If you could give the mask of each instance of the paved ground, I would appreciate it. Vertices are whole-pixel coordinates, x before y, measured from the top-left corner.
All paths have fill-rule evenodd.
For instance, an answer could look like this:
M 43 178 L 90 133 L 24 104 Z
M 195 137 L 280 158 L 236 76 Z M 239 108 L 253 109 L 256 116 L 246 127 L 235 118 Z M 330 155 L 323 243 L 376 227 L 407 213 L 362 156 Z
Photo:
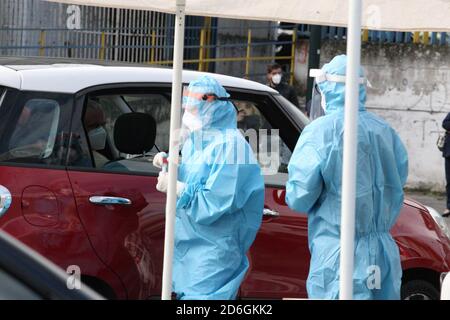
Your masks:
M 424 205 L 432 207 L 440 213 L 441 213 L 445 210 L 446 204 L 446 198 L 445 194 L 427 192 L 411 191 L 406 191 L 405 196 L 409 198 L 417 201 Z M 450 217 L 447 217 L 446 220 L 449 227 L 450 229 Z
M 417 201 L 424 205 L 432 207 L 441 213 L 445 210 L 445 205 L 446 199 L 445 194 L 419 192 L 417 191 L 407 191 L 405 195 L 407 197 Z

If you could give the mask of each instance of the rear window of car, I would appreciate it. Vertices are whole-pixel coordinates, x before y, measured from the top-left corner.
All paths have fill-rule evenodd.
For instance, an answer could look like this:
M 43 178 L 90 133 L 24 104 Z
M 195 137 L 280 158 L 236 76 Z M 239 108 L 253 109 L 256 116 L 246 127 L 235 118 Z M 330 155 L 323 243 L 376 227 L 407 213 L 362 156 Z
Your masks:
M 6 89 L 4 87 L 0 86 L 0 109 L 2 105 L 6 94 Z
M 72 98 L 70 95 L 62 94 L 31 92 L 12 92 L 8 93 L 9 89 L 3 92 L 3 100 L 0 106 L 0 128 L 0 162 L 31 163 L 49 165 L 63 165 L 68 145 Z
M 8 150 L 6 154 L 0 155 L 0 159 L 7 160 L 11 159 L 37 157 L 45 159 L 50 156 L 54 147 L 56 138 L 60 114 L 60 106 L 57 101 L 50 99 L 31 99 L 26 102 L 23 108 L 9 141 Z

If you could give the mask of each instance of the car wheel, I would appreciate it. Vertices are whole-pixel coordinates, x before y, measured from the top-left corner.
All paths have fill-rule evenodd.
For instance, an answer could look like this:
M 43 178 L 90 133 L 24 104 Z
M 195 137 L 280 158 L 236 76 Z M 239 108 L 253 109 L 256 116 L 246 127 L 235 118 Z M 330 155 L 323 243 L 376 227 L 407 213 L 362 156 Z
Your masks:
M 422 280 L 412 280 L 402 285 L 401 292 L 401 296 L 402 300 L 439 300 L 440 295 L 438 290 L 429 282 Z

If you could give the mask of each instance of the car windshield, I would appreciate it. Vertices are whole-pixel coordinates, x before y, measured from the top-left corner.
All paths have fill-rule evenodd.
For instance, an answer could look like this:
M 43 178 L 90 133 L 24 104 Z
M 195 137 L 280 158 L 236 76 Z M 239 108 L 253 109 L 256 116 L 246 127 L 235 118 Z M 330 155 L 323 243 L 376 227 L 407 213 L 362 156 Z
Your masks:
M 285 110 L 290 114 L 290 116 L 294 118 L 296 124 L 299 125 L 300 129 L 303 129 L 306 125 L 310 123 L 310 120 L 297 107 L 288 100 L 281 95 L 279 94 L 274 95 L 274 96 L 278 102 L 282 104 L 283 105 Z

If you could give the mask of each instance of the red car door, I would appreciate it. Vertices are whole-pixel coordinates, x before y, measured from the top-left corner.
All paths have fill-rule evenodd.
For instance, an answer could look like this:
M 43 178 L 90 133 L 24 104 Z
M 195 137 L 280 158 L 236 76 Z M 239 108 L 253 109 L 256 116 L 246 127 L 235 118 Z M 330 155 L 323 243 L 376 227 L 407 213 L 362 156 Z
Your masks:
M 155 114 L 158 125 L 169 119 L 169 101 L 158 94 L 153 95 L 147 90 L 144 94 L 131 91 L 127 94 L 118 92 L 123 89 L 97 91 L 90 93 L 80 102 L 78 123 L 73 127 L 73 134 L 86 137 L 82 147 L 84 160 L 70 167 L 68 174 L 72 185 L 80 218 L 97 255 L 119 276 L 127 290 L 128 298 L 143 299 L 160 295 L 163 253 L 165 196 L 156 190 L 156 186 L 158 169 L 151 164 L 151 153 L 139 156 L 125 154 L 118 149 L 116 139 L 124 139 L 114 134 L 114 126 L 118 118 L 125 113 L 130 113 L 132 105 L 144 104 L 151 107 L 148 111 Z M 102 135 L 103 130 L 107 133 L 100 142 Z M 157 141 L 161 146 L 161 138 Z
M 285 203 L 284 197 L 285 193 L 283 186 L 266 185 L 265 198 L 265 207 L 262 225 L 248 255 L 250 262 L 250 267 L 246 277 L 240 289 L 240 298 L 269 298 L 273 299 L 292 298 L 306 298 L 306 280 L 308 275 L 310 256 L 308 247 L 307 220 L 306 214 L 299 214 L 290 210 Z
M 60 143 L 70 128 L 71 104 L 73 100 L 70 95 L 49 93 L 29 92 L 24 93 L 11 89 L 5 89 L 5 98 L 0 100 L 2 112 L 0 114 L 0 182 L 5 190 L 12 195 L 11 207 L 0 221 L 0 227 L 29 245 L 48 257 L 54 257 L 57 261 L 61 261 L 61 257 L 56 253 L 61 239 L 54 234 L 56 230 L 55 226 L 71 232 L 76 231 L 76 226 L 71 230 L 70 225 L 66 224 L 74 212 L 74 200 L 67 174 L 64 167 L 64 153 Z M 0 86 L 0 96 L 4 92 Z M 49 241 L 44 241 L 47 236 Z
M 284 191 L 287 178 L 287 165 L 293 148 L 298 138 L 298 129 L 293 126 L 292 122 L 277 103 L 269 96 L 258 93 L 249 94 L 236 92 L 231 93 L 238 110 L 238 128 L 243 130 L 244 135 L 252 146 L 262 167 L 266 182 L 265 197 L 265 206 L 262 224 L 255 240 L 248 254 L 250 265 L 249 270 L 239 292 L 240 298 L 306 298 L 306 281 L 309 269 L 310 256 L 308 247 L 307 224 L 307 214 L 299 214 L 290 210 L 284 200 Z
M 72 96 L 67 94 L 36 92 L 22 92 L 11 89 L 5 89 L 0 105 L 0 182 L 4 189 L 12 195 L 11 207 L 0 219 L 0 227 L 12 235 L 55 262 L 65 269 L 73 261 L 63 254 L 63 248 L 71 250 L 75 247 L 82 250 L 86 248 L 86 244 L 83 240 L 78 224 L 71 222 L 76 212 L 73 194 L 64 165 L 65 155 L 64 142 L 70 129 L 71 107 L 73 103 Z M 3 90 L 0 86 L 0 97 Z
M 143 299 L 158 295 L 161 282 L 161 268 L 164 228 L 164 214 L 165 199 L 155 188 L 157 178 L 116 173 L 102 173 L 71 170 L 69 175 L 73 188 L 80 218 L 96 253 L 122 280 L 127 290 L 128 298 L 137 299 Z
M 76 161 L 79 154 L 76 141 L 70 134 L 74 100 L 72 94 L 23 91 L 8 89 L 0 102 L 0 182 L 3 195 L 8 193 L 12 195 L 11 207 L 0 217 L 0 228 L 12 235 L 58 265 L 64 270 L 80 270 L 81 279 L 91 285 L 102 283 L 104 287 L 108 286 L 108 292 L 102 291 L 105 295 L 109 293 L 111 288 L 115 293 L 115 297 L 122 298 L 124 289 L 118 277 L 105 266 L 94 252 L 79 218 L 71 184 L 66 167 L 68 161 Z

